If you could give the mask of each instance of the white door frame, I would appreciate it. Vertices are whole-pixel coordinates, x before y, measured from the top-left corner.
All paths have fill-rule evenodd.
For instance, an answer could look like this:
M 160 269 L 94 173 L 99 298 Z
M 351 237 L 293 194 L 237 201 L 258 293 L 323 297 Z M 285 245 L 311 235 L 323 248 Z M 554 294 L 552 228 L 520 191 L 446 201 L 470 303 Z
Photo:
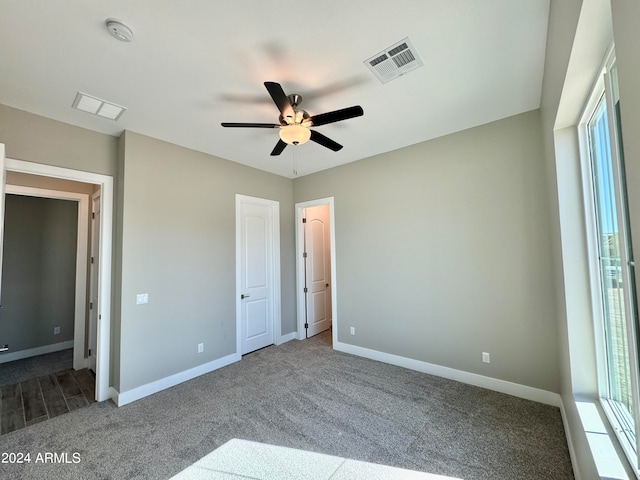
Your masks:
M 109 386 L 110 368 L 111 303 L 112 244 L 113 220 L 113 178 L 110 176 L 7 158 L 0 154 L 0 169 L 2 173 L 2 177 L 0 214 L 4 214 L 4 197 L 5 171 L 11 171 L 44 176 L 100 185 L 102 194 L 101 199 L 101 217 L 99 285 L 97 347 L 96 370 L 96 401 L 103 401 L 114 397 L 116 392 Z M 4 222 L 0 222 L 0 240 L 4 237 Z
M 236 210 L 236 303 L 236 355 L 241 359 L 242 315 L 242 311 L 241 296 L 242 292 L 241 277 L 241 231 L 241 211 L 240 207 L 241 203 L 252 203 L 271 208 L 273 213 L 272 219 L 273 223 L 272 227 L 273 237 L 271 254 L 273 261 L 273 271 L 272 275 L 273 293 L 273 300 L 272 304 L 274 341 L 276 345 L 283 343 L 281 328 L 281 290 L 280 267 L 280 233 L 279 202 L 271 200 L 239 194 L 236 194 L 235 208 Z
M 5 193 L 5 188 L 6 174 L 5 167 L 6 163 L 5 154 L 5 145 L 0 142 L 0 176 L 1 174 L 0 183 L 0 299 L 1 297 L 2 273 L 3 269 L 2 267 L 3 253 L 4 223 Z M 0 351 L 5 352 L 8 348 L 0 336 Z
M 73 201 L 78 203 L 77 226 L 76 267 L 75 292 L 73 356 L 73 369 L 81 369 L 86 367 L 85 350 L 86 300 L 88 245 L 88 194 L 84 194 L 73 192 L 59 191 L 41 188 L 29 187 L 9 184 L 5 184 L 5 194 L 10 194 L 43 198 Z
M 88 301 L 90 302 L 88 328 L 89 332 L 87 346 L 87 368 L 91 369 L 95 372 L 96 365 L 97 335 L 97 322 L 98 312 L 92 306 L 93 301 L 97 306 L 98 300 L 98 293 L 99 279 L 98 279 L 100 260 L 100 222 L 95 222 L 95 213 L 100 211 L 100 206 L 101 190 L 97 190 L 91 196 L 91 216 L 90 239 L 90 250 L 89 255 L 91 259 L 88 272 L 87 273 L 89 297 Z
M 295 232 L 296 236 L 296 281 L 297 303 L 297 340 L 303 340 L 306 338 L 304 325 L 306 317 L 304 296 L 305 274 L 303 256 L 304 248 L 303 221 L 302 223 L 304 209 L 306 208 L 324 205 L 329 205 L 330 232 L 331 280 L 332 326 L 332 340 L 334 347 L 337 343 L 338 322 L 337 307 L 336 257 L 335 238 L 334 197 L 328 197 L 320 199 L 296 203 L 295 205 L 296 217 L 295 224 L 296 228 Z

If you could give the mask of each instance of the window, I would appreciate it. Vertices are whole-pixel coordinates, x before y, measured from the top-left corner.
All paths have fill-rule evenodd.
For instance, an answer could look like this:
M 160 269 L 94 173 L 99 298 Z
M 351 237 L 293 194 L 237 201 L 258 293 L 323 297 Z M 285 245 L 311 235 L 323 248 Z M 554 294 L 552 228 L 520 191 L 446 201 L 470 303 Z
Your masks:
M 638 474 L 638 427 L 639 423 L 638 366 L 638 327 L 634 264 L 630 238 L 624 164 L 621 137 L 620 109 L 615 62 L 611 56 L 604 74 L 598 83 L 581 125 L 581 134 L 583 141 L 587 220 L 590 247 L 591 277 L 594 296 L 594 310 L 598 358 L 598 374 L 599 392 L 602 405 L 634 469 Z

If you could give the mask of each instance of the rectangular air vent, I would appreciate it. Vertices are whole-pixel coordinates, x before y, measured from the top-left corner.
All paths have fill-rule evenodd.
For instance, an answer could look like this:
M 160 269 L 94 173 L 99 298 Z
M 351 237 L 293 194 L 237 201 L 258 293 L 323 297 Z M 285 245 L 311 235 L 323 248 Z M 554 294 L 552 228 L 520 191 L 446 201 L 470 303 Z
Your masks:
M 126 111 L 126 107 L 120 106 L 80 92 L 78 92 L 74 101 L 72 107 L 82 111 L 117 121 L 122 115 Z
M 383 84 L 424 65 L 410 39 L 406 38 L 389 47 L 383 51 L 374 55 L 363 62 Z

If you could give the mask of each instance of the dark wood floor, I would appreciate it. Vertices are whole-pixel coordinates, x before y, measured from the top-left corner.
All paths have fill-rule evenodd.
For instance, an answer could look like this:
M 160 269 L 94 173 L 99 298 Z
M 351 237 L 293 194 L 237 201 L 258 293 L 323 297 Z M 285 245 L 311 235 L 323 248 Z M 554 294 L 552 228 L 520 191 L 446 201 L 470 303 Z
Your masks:
M 86 368 L 81 370 L 67 370 L 59 373 L 47 375 L 39 378 L 0 388 L 0 435 L 23 428 L 88 405 L 95 402 L 95 378 L 93 373 Z

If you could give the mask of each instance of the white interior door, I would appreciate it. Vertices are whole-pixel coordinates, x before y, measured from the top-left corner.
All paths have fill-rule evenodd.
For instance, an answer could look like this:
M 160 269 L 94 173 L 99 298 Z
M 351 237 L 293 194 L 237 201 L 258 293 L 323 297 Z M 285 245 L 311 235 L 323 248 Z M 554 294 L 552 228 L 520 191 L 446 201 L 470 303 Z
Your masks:
M 322 205 L 306 208 L 304 216 L 305 270 L 306 321 L 307 331 L 307 336 L 310 337 L 328 329 L 332 324 L 331 279 L 330 223 L 329 210 L 329 205 Z
M 237 204 L 239 227 L 237 245 L 239 256 L 239 280 L 238 284 L 240 336 L 240 353 L 245 354 L 274 343 L 274 324 L 276 308 L 276 272 L 277 266 L 274 253 L 276 249 L 275 232 L 277 228 L 276 215 L 277 202 L 242 196 L 238 196 L 239 200 Z
M 92 195 L 92 200 L 93 204 L 92 209 L 91 246 L 90 279 L 90 307 L 88 343 L 89 347 L 88 362 L 88 368 L 95 372 L 96 368 L 97 336 L 98 311 L 99 289 L 99 273 L 100 251 L 100 224 L 101 220 L 100 211 L 100 194 L 99 192 Z

